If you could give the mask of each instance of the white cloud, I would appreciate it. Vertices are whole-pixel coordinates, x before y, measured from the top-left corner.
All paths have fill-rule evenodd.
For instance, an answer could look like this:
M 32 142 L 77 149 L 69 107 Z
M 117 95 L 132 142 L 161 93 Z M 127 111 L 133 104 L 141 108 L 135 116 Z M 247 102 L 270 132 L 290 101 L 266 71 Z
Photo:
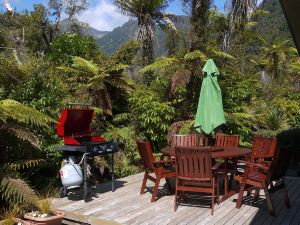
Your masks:
M 130 19 L 127 16 L 123 15 L 119 12 L 114 4 L 107 0 L 98 0 L 95 6 L 91 7 L 86 10 L 78 17 L 79 21 L 81 21 L 87 23 L 92 27 L 97 29 L 101 31 L 110 31 L 114 29 L 116 27 L 120 26 Z

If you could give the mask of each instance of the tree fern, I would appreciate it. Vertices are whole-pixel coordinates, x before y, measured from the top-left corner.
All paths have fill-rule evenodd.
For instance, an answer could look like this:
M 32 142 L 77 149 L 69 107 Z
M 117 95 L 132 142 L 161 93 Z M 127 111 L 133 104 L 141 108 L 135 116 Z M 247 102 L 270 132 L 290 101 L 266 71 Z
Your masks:
M 19 170 L 32 168 L 44 164 L 46 160 L 23 160 L 19 161 L 5 164 L 0 166 L 0 198 L 1 198 L 10 204 L 15 205 L 13 204 L 24 202 L 31 203 L 36 200 L 36 195 L 32 188 L 21 178 L 18 172 Z
M 146 66 L 142 68 L 139 72 L 142 73 L 155 72 L 166 69 L 168 67 L 172 65 L 176 62 L 176 58 L 170 57 L 163 57 L 156 59 L 153 63 Z
M 199 59 L 204 62 L 208 60 L 208 58 L 203 52 L 199 50 L 195 50 L 195 51 L 190 52 L 185 55 L 184 58 L 186 60 L 194 60 Z
M 8 99 L 4 100 L 0 100 L 0 122 L 5 123 L 6 123 L 10 120 L 12 120 L 18 123 L 22 123 L 31 124 L 40 127 L 48 127 L 49 123 L 54 121 L 54 120 L 42 113 L 30 107 L 23 105 L 20 103 L 14 100 Z

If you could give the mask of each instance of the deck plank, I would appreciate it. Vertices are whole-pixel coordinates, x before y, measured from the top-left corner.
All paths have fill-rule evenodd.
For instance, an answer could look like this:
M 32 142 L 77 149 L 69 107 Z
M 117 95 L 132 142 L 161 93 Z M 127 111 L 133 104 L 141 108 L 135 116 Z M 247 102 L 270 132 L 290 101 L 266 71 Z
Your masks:
M 219 205 L 215 205 L 214 215 L 211 217 L 210 200 L 203 201 L 199 195 L 199 205 L 180 204 L 176 212 L 174 212 L 174 195 L 169 195 L 163 180 L 160 185 L 158 198 L 156 202 L 151 203 L 151 196 L 154 182 L 147 182 L 147 189 L 144 194 L 140 195 L 140 190 L 143 174 L 135 175 L 117 180 L 118 186 L 115 192 L 111 192 L 110 187 L 111 183 L 101 184 L 97 190 L 98 198 L 93 199 L 91 202 L 85 203 L 81 200 L 72 200 L 67 198 L 61 199 L 53 199 L 53 204 L 56 209 L 66 211 L 67 218 L 77 220 L 82 223 L 97 224 L 131 224 L 146 225 L 157 224 L 161 225 L 166 224 L 172 225 L 179 224 L 187 224 L 191 225 L 204 224 L 219 225 L 228 224 L 250 224 L 254 225 L 259 224 L 299 224 L 300 220 L 300 178 L 287 178 L 286 180 L 292 208 L 288 209 L 284 206 L 281 193 L 276 193 L 271 196 L 275 206 L 275 209 L 278 214 L 276 218 L 270 217 L 265 203 L 263 191 L 260 194 L 260 200 L 252 205 L 252 198 L 245 197 L 241 209 L 235 209 L 237 196 L 235 195 Z

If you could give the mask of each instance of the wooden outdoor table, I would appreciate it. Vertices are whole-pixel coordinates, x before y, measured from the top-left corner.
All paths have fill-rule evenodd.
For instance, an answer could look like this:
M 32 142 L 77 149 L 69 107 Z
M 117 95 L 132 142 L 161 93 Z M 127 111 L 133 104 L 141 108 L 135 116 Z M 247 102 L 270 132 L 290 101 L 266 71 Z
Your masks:
M 212 154 L 212 158 L 215 159 L 220 159 L 224 160 L 225 164 L 225 171 L 227 171 L 228 160 L 231 159 L 236 162 L 236 159 L 247 155 L 251 153 L 251 149 L 238 147 L 225 147 L 211 146 Z M 221 201 L 224 201 L 229 198 L 237 192 L 234 190 L 228 190 L 228 185 L 229 184 L 225 183 L 224 194 L 221 199 Z M 161 152 L 166 155 L 173 157 L 175 156 L 175 148 L 173 147 L 166 147 L 162 149 L 161 148 Z

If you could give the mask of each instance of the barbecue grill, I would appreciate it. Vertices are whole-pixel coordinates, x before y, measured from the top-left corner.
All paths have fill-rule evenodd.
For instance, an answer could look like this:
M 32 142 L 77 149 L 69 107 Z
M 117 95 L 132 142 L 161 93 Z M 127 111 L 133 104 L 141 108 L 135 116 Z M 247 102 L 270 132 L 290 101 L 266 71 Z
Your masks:
M 88 167 L 87 158 L 98 155 L 111 154 L 111 167 L 112 191 L 114 191 L 114 154 L 118 148 L 116 143 L 112 141 L 107 141 L 102 137 L 96 136 L 92 136 L 91 124 L 94 117 L 94 110 L 92 109 L 90 104 L 70 103 L 67 108 L 64 109 L 57 123 L 57 135 L 64 139 L 64 145 L 59 148 L 63 153 L 64 162 L 71 163 L 75 170 L 77 176 L 80 176 L 80 168 L 77 164 L 73 164 L 75 156 L 81 156 L 82 160 L 79 164 L 83 164 L 83 181 L 81 185 L 83 186 L 83 198 L 85 202 L 89 200 L 90 196 L 88 181 Z M 68 186 L 67 182 L 65 182 L 68 175 L 67 171 L 60 170 L 60 174 L 63 185 L 61 193 L 61 197 L 66 197 L 68 190 L 74 186 Z

